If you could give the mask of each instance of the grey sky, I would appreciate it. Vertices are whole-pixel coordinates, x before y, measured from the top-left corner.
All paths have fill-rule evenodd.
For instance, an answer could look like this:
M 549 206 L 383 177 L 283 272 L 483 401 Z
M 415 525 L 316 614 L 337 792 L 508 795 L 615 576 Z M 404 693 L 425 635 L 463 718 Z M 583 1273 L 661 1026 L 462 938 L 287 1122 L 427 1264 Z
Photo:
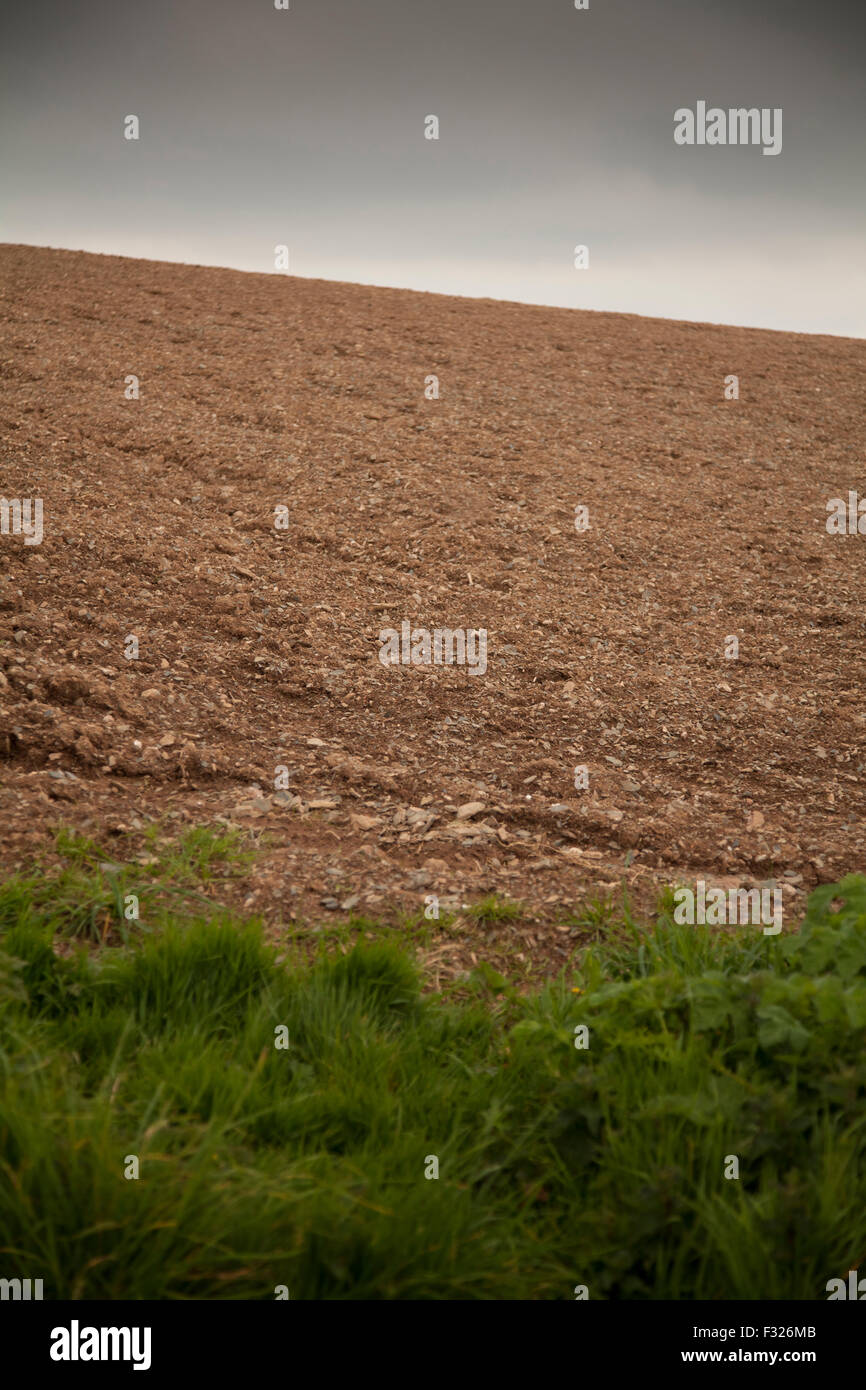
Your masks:
M 4 20 L 0 144 L 3 240 L 272 271 L 275 245 L 286 242 L 295 274 L 544 303 L 866 337 L 866 138 L 866 6 L 859 0 L 593 0 L 585 13 L 566 0 L 295 0 L 288 12 L 275 11 L 272 0 L 45 1 Z M 677 147 L 673 111 L 701 100 L 712 106 L 783 108 L 783 150 L 773 159 L 756 147 Z M 573 249 L 580 242 L 590 246 L 590 270 L 574 270 Z M 126 114 L 141 118 L 140 141 L 122 138 Z M 424 139 L 424 117 L 439 117 L 440 140 Z

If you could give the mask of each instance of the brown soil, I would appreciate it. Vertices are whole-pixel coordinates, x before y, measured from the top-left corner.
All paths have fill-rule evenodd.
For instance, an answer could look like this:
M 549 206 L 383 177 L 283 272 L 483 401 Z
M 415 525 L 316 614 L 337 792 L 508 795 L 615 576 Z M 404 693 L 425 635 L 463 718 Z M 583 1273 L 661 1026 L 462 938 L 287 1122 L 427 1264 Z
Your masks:
M 557 921 L 582 896 L 626 883 L 642 903 L 663 883 L 701 877 L 733 885 L 779 879 L 794 919 L 810 886 L 862 866 L 866 536 L 826 534 L 826 501 L 864 485 L 862 425 L 864 342 L 538 307 L 6 245 L 2 249 L 2 495 L 44 499 L 44 542 L 0 535 L 0 805 L 3 865 L 24 864 L 59 821 L 104 837 L 170 813 L 173 823 L 226 820 L 251 830 L 263 847 L 242 899 L 272 920 L 418 911 L 429 892 L 460 903 L 494 891 L 528 904 L 524 922 L 492 934 L 484 925 L 443 943 L 435 963 L 447 973 L 507 934 L 529 962 L 554 966 L 568 947 Z M 487 675 L 455 667 L 382 667 L 378 632 L 408 618 L 414 626 L 488 629 Z M 740 400 L 724 400 L 724 377 L 739 376 Z M 425 400 L 425 377 L 439 375 L 441 399 Z M 140 400 L 124 399 L 126 375 L 140 377 Z M 289 767 L 289 791 L 274 792 L 276 766 Z M 589 790 L 574 789 L 575 765 L 589 766 Z M 575 530 L 576 505 L 589 506 L 590 530 Z M 140 659 L 124 658 L 126 635 L 139 637 Z M 274 529 L 277 505 L 289 507 L 289 530 Z M 739 660 L 724 658 L 728 635 L 739 636 Z

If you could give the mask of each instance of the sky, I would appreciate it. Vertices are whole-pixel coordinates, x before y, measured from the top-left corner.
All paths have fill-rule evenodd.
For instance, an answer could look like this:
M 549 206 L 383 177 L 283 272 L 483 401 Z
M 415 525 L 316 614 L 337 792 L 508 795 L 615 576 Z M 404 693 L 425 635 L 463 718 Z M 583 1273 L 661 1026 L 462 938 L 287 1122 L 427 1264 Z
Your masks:
M 264 0 L 46 0 L 9 7 L 0 27 L 0 240 L 275 273 L 274 247 L 286 245 L 291 274 L 472 296 L 866 338 L 866 3 L 862 0 L 595 0 L 579 11 L 571 0 L 291 0 L 288 11 Z M 701 102 L 716 108 L 782 108 L 782 152 L 766 157 L 759 145 L 677 145 L 674 112 Z M 139 117 L 139 140 L 124 139 L 126 116 Z M 439 119 L 439 139 L 424 138 L 427 116 Z M 588 268 L 574 267 L 577 245 L 588 246 Z

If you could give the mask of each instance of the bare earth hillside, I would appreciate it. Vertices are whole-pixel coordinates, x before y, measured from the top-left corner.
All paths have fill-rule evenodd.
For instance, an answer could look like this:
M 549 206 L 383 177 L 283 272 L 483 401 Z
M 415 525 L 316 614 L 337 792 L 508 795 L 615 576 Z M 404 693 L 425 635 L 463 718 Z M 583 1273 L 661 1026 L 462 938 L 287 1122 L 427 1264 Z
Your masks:
M 782 882 L 788 919 L 795 921 L 807 889 L 863 865 L 866 608 L 866 536 L 827 534 L 827 501 L 866 488 L 862 429 L 866 343 L 566 310 L 14 246 L 2 246 L 2 497 L 43 499 L 43 542 L 0 534 L 0 853 L 7 868 L 50 846 L 53 826 L 67 823 L 104 841 L 163 816 L 168 827 L 224 819 L 254 834 L 262 851 L 238 899 L 273 922 L 419 911 L 429 893 L 459 905 L 494 890 L 529 905 L 521 924 L 452 932 L 428 956 L 446 980 L 508 931 L 532 966 L 554 966 L 571 945 L 561 915 L 583 896 L 626 883 L 639 903 L 652 901 L 659 884 L 704 878 L 730 886 Z M 411 627 L 487 629 L 488 668 L 381 665 L 379 631 Z M 725 400 L 724 379 L 739 377 L 739 400 Z M 589 507 L 589 530 L 574 527 L 578 505 Z M 440 399 L 424 398 L 429 376 L 438 376 Z M 125 398 L 128 376 L 139 378 L 140 399 Z M 588 767 L 589 788 L 574 787 L 578 765 Z M 125 657 L 130 634 L 139 640 L 139 659 Z M 288 508 L 288 529 L 274 527 L 279 506 Z

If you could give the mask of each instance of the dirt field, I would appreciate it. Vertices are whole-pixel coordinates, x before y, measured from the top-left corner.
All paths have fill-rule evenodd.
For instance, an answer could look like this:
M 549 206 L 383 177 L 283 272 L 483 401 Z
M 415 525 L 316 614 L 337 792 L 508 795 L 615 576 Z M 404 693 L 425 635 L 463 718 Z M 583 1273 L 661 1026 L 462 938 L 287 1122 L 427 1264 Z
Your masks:
M 398 916 L 436 893 L 447 907 L 494 891 L 528 904 L 523 922 L 504 928 L 473 926 L 429 954 L 446 979 L 481 951 L 493 960 L 502 931 L 534 967 L 555 967 L 569 946 L 561 915 L 584 896 L 629 885 L 638 903 L 651 903 L 659 884 L 703 877 L 729 886 L 781 881 L 791 921 L 811 886 L 863 867 L 866 536 L 827 534 L 827 500 L 866 488 L 862 428 L 866 343 L 547 308 L 13 246 L 2 247 L 2 496 L 44 500 L 44 540 L 0 535 L 0 807 L 3 867 L 25 863 L 61 822 L 107 840 L 163 815 L 170 826 L 224 819 L 251 832 L 263 850 L 238 900 L 273 920 Z M 381 665 L 379 631 L 412 627 L 488 630 L 488 668 Z M 723 398 L 727 375 L 739 376 L 739 400 Z M 589 530 L 575 530 L 575 506 L 589 507 Z M 440 399 L 425 399 L 425 378 L 438 376 Z M 140 378 L 140 399 L 124 398 L 129 375 Z M 577 765 L 588 767 L 589 788 L 575 789 Z M 288 529 L 275 529 L 276 507 L 288 508 Z M 739 638 L 739 658 L 725 658 L 729 636 Z M 139 640 L 139 659 L 125 657 L 130 634 Z

